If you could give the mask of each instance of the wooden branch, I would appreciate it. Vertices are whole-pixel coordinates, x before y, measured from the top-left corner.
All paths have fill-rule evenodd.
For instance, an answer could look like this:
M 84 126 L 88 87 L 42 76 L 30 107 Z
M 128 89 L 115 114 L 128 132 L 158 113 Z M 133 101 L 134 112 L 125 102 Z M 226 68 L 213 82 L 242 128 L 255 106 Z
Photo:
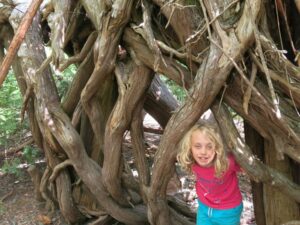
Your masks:
M 21 44 L 29 27 L 30 26 L 34 16 L 36 13 L 39 7 L 42 2 L 42 0 L 33 0 L 28 8 L 27 12 L 25 14 L 11 43 L 8 49 L 8 51 L 6 56 L 1 65 L 0 70 L 0 87 L 1 87 L 6 77 L 15 55 Z
M 47 166 L 41 179 L 40 185 L 39 189 L 41 194 L 43 198 L 46 202 L 47 203 L 46 207 L 49 211 L 50 209 L 50 213 L 53 214 L 55 210 L 55 206 L 54 202 L 52 198 L 49 194 L 47 188 L 48 181 L 51 174 L 51 171 L 49 167 Z
M 291 95 L 295 97 L 296 97 L 296 102 L 299 106 L 300 102 L 300 97 L 299 99 L 300 94 L 300 90 L 297 86 L 296 87 L 297 83 L 291 82 L 288 80 L 287 81 L 287 77 L 282 77 L 278 72 L 269 69 L 271 79 L 278 82 L 281 87 L 282 85 L 282 87 L 287 95 Z M 253 61 L 263 73 L 263 70 L 264 72 L 262 64 L 259 61 L 254 53 L 250 51 L 250 56 Z
M 180 198 L 176 196 L 174 196 L 168 195 L 167 198 L 168 204 L 177 211 L 184 215 L 185 216 L 190 217 L 192 218 L 196 216 L 196 213 L 192 211 L 185 201 L 184 201 Z
M 252 90 L 250 86 L 248 86 L 243 98 L 243 107 L 246 114 L 248 114 L 248 109 L 249 103 L 251 96 Z M 257 67 L 255 63 L 252 63 L 252 68 L 250 80 L 250 82 L 254 87 L 254 82 L 256 77 L 257 71 Z
M 299 13 L 300 13 L 300 0 L 295 0 L 295 3 Z
M 206 26 L 201 27 L 201 29 L 196 32 L 187 39 L 186 42 L 189 42 L 193 40 L 197 37 L 197 39 L 200 39 L 202 35 L 206 32 L 211 25 L 213 23 L 221 16 L 227 11 L 225 10 L 227 10 L 239 1 L 240 0 L 236 0 L 232 2 L 225 7 L 221 13 L 216 15 L 215 17 L 208 21 L 208 24 L 206 20 Z M 202 9 L 204 6 L 201 5 Z
M 14 193 L 14 189 L 11 190 L 11 191 L 6 194 L 2 197 L 1 196 L 0 203 L 1 203 L 10 196 Z
M 124 73 L 124 69 L 122 65 L 122 64 L 118 65 L 117 65 L 115 69 L 115 74 L 118 86 L 119 95 L 120 97 L 118 98 L 123 99 L 126 91 L 126 84 L 128 81 L 129 80 L 124 80 L 124 82 L 122 77 L 125 76 Z
M 125 28 L 124 35 L 123 39 L 128 46 L 130 46 L 131 51 L 129 52 L 132 58 L 137 58 L 141 62 L 150 68 L 154 70 L 155 58 L 154 54 L 150 49 L 145 41 L 145 39 L 140 36 L 140 30 L 134 28 L 130 29 L 131 28 Z M 187 89 L 189 89 L 191 85 L 191 80 L 194 80 L 191 76 L 191 72 L 186 68 L 181 65 L 176 61 L 171 59 L 169 57 L 161 56 L 164 57 L 164 61 L 161 60 L 158 69 L 158 73 L 164 74 L 166 76 L 175 81 L 178 85 L 183 86 L 181 73 L 184 74 L 184 82 L 186 85 Z M 176 68 L 175 65 L 177 65 L 180 69 Z M 167 66 L 164 64 L 167 63 Z
M 26 91 L 24 95 L 23 106 L 22 104 L 21 113 L 21 123 L 23 122 L 26 109 L 27 109 L 27 106 L 29 101 L 33 95 L 33 86 L 29 84 L 27 87 Z
M 143 129 L 145 133 L 146 132 L 157 134 L 163 134 L 163 129 L 159 128 L 146 127 L 146 125 Z
M 156 75 L 153 80 L 149 89 L 147 93 L 147 97 L 144 106 L 145 111 L 151 115 L 159 124 L 163 129 L 164 129 L 170 118 L 172 113 L 178 108 L 179 104 L 172 93 L 171 93 L 167 87 L 160 78 Z
M 295 87 L 290 83 L 289 82 L 286 78 L 287 77 L 283 78 L 278 74 L 275 71 L 271 70 L 270 71 L 270 77 L 274 80 L 280 83 L 285 86 L 292 91 L 298 94 L 300 94 L 300 92 L 299 88 Z M 254 53 L 250 51 L 250 56 L 253 61 L 263 73 L 264 70 L 263 69 L 263 66 L 259 61 Z
M 187 54 L 187 52 L 182 53 L 170 47 L 163 42 L 158 40 L 156 40 L 156 44 L 157 43 L 159 47 L 172 56 L 173 55 L 174 55 L 179 58 L 182 59 L 186 58 L 190 55 Z M 191 59 L 195 62 L 197 63 L 201 63 L 203 61 L 197 57 L 193 55 L 191 55 Z
M 80 98 L 80 94 L 85 85 L 90 77 L 93 71 L 94 66 L 93 57 L 93 51 L 92 48 L 86 57 L 77 69 L 77 71 L 68 90 L 64 99 L 63 98 L 62 106 L 63 110 L 71 117 L 75 109 L 78 104 Z
M 288 35 L 288 39 L 290 43 L 292 50 L 295 56 L 296 54 L 297 56 L 297 51 L 295 47 L 291 33 L 290 27 L 286 12 L 286 8 L 282 1 L 283 0 L 276 0 L 275 3 L 276 8 L 279 13 L 283 18 L 285 27 Z
M 153 72 L 146 67 L 137 65 L 132 62 L 128 61 L 128 63 L 123 65 L 120 69 L 120 65 L 116 66 L 115 71 L 119 88 L 119 96 L 107 122 L 105 133 L 103 172 L 103 175 L 105 183 L 111 195 L 119 200 L 120 204 L 128 204 L 129 202 L 125 198 L 121 203 L 122 197 L 122 193 L 120 187 L 120 172 L 118 168 L 121 163 L 121 148 L 124 133 L 130 125 L 134 111 L 138 106 L 140 102 L 144 100 L 144 97 L 151 83 Z M 130 86 L 126 85 L 130 83 Z
M 144 133 L 142 132 L 143 126 L 143 113 L 142 113 L 144 102 L 140 101 L 138 105 L 135 108 L 133 112 L 133 117 L 130 126 L 132 149 L 133 156 L 135 161 L 135 163 L 139 176 L 139 183 L 140 193 L 143 200 L 145 202 L 147 201 L 146 194 L 144 188 L 145 187 L 149 186 L 150 180 L 150 172 L 149 168 L 145 154 L 145 150 Z
M 151 17 L 150 6 L 147 1 L 143 0 L 142 0 L 143 18 L 144 23 L 143 28 L 144 33 L 143 37 L 144 37 L 148 45 L 151 50 L 155 55 L 154 66 L 154 71 L 157 72 L 159 65 L 160 59 L 166 66 L 166 62 L 165 62 L 161 52 L 156 41 L 155 42 L 155 37 L 153 31 L 151 27 Z
M 251 9 L 249 12 L 250 12 L 251 18 L 250 17 L 253 26 L 254 36 L 255 34 L 256 43 L 258 51 L 258 53 L 262 62 L 263 67 L 266 78 L 268 84 L 271 97 L 272 101 L 272 103 L 279 117 L 280 113 L 281 114 L 280 112 L 278 100 L 277 100 L 273 84 L 270 76 L 270 72 L 268 66 L 267 68 L 267 63 L 264 55 L 262 45 L 259 36 L 259 32 L 257 27 L 254 21 L 254 18 L 251 13 Z
M 89 53 L 97 38 L 98 34 L 99 33 L 95 31 L 91 33 L 88 38 L 81 50 L 79 54 L 76 55 L 71 57 L 67 60 L 59 67 L 59 71 L 63 71 L 70 65 L 81 61 L 85 59 Z
M 231 61 L 235 68 L 241 76 L 244 81 L 249 85 L 249 89 L 250 88 L 264 101 L 266 101 L 259 92 L 247 78 L 247 77 L 244 73 L 242 69 L 240 69 L 240 68 L 234 60 L 233 58 L 228 55 L 225 51 L 218 43 L 213 40 L 210 41 L 219 48 L 230 61 Z
M 34 141 L 32 137 L 29 138 L 31 139 L 29 139 L 17 146 L 13 148 L 7 149 L 9 150 L 5 150 L 2 152 L 0 152 L 0 158 L 5 157 L 9 155 L 15 154 L 17 152 L 21 150 L 26 146 L 32 144 Z
M 212 37 L 211 32 L 212 34 L 211 29 L 209 25 L 209 21 L 207 13 L 207 11 L 203 2 L 203 0 L 200 0 L 200 4 L 203 12 L 206 24 L 206 28 L 208 32 L 209 39 L 213 39 L 210 37 Z
M 194 15 L 193 11 L 196 5 L 192 5 L 187 1 L 171 1 L 157 0 L 153 0 L 154 3 L 160 7 L 161 12 L 168 20 L 165 26 L 165 28 L 161 29 L 161 33 L 164 33 L 167 27 L 170 25 L 176 34 L 172 36 L 178 37 L 179 42 L 183 49 L 186 49 L 186 52 L 191 53 L 187 56 L 196 55 L 204 50 L 208 45 L 206 37 L 200 35 L 198 36 L 194 36 L 195 38 L 189 41 L 187 41 L 195 32 L 200 26 L 204 27 L 203 24 L 204 19 L 203 15 L 197 14 L 197 16 L 192 16 Z M 187 57 L 187 62 L 192 58 Z M 159 29 L 160 29 L 160 26 L 155 26 Z M 157 21 L 158 25 L 161 23 Z M 198 66 L 194 69 L 196 70 Z
M 81 94 L 81 100 L 83 107 L 87 113 L 90 120 L 93 121 L 92 116 L 87 112 L 90 110 L 89 105 L 89 101 L 92 101 L 99 89 L 99 85 L 103 84 L 107 78 L 109 74 L 113 72 L 114 67 L 114 63 L 116 59 L 117 51 L 121 35 L 125 26 L 129 20 L 133 3 L 133 0 L 127 0 L 122 3 L 122 8 L 118 7 L 118 11 L 117 15 L 111 15 L 114 11 L 107 14 L 101 20 L 101 25 L 95 27 L 100 27 L 105 23 L 104 29 L 100 32 L 102 32 L 101 37 L 97 40 L 99 44 L 96 50 L 96 61 L 94 70 L 89 80 L 85 86 Z M 111 62 L 109 63 L 103 63 L 105 62 Z
M 51 1 L 54 8 L 53 12 L 51 14 L 51 19 L 47 19 L 53 21 L 48 23 L 49 26 L 51 30 L 50 37 L 51 41 L 52 57 L 52 61 L 53 65 L 55 68 L 59 68 L 60 63 L 65 60 L 65 54 L 63 50 L 63 48 L 65 44 L 65 34 L 66 28 L 69 22 L 70 16 L 71 18 L 72 13 L 70 13 L 72 2 L 72 0 L 60 0 L 58 1 Z
M 123 222 L 127 224 L 146 224 L 146 213 L 144 209 L 140 206 L 136 205 L 134 209 L 121 207 L 108 195 L 106 190 L 103 184 L 103 178 L 102 171 L 99 165 L 87 155 L 85 148 L 81 139 L 79 135 L 64 112 L 59 108 L 54 108 L 53 111 L 51 109 L 51 115 L 56 118 L 54 122 L 55 129 L 51 130 L 53 135 L 64 149 L 68 156 L 72 162 L 75 170 L 84 183 L 89 189 L 101 207 L 105 209 L 112 217 L 119 221 Z
M 40 74 L 44 72 L 44 71 L 48 66 L 51 62 L 53 55 L 52 53 L 50 56 L 45 59 L 41 65 L 36 71 L 37 74 Z
M 21 111 L 21 123 L 22 123 L 24 119 L 25 111 L 26 111 L 29 100 L 33 97 L 33 87 L 31 83 L 29 83 L 27 87 L 26 92 L 24 96 L 23 105 Z M 46 59 L 44 60 L 40 67 L 36 70 L 36 74 L 40 74 L 47 68 L 51 61 L 52 57 L 52 55 L 51 55 Z
M 300 220 L 292 220 L 294 221 L 289 221 L 285 223 L 284 223 L 280 225 L 299 225 L 300 224 Z M 299 6 L 299 13 L 300 11 L 300 5 Z M 300 4 L 300 2 L 298 3 Z
M 276 63 L 279 67 L 281 72 L 279 72 L 285 76 L 291 78 L 289 79 L 294 79 L 298 81 L 300 80 L 300 67 L 297 66 L 287 59 L 283 52 L 281 51 L 277 48 L 275 43 L 271 41 L 266 36 L 261 33 L 260 33 L 259 37 L 266 57 L 268 56 L 268 62 Z M 270 52 L 271 54 L 266 55 L 268 54 L 265 53 Z
M 37 201 L 42 201 L 43 199 L 41 192 L 39 188 L 40 187 L 41 179 L 42 175 L 41 172 L 36 166 L 32 165 L 27 169 L 27 171 L 29 174 L 34 185 L 35 195 Z
M 93 225 L 106 224 L 112 224 L 113 222 L 113 218 L 107 215 L 102 215 L 104 216 L 97 217 L 99 218 L 89 223 L 89 225 Z
M 299 123 L 299 117 L 290 104 L 288 104 L 284 98 L 280 98 L 280 104 L 285 110 L 281 118 L 278 118 L 271 104 L 259 96 L 254 92 L 252 95 L 249 109 L 249 114 L 245 113 L 242 107 L 242 98 L 243 94 L 241 88 L 243 82 L 241 77 L 235 76 L 225 94 L 224 99 L 227 104 L 241 116 L 266 139 L 275 143 L 275 147 L 276 151 L 284 153 L 296 161 L 300 163 L 300 155 L 296 147 L 296 146 L 300 146 L 300 142 L 299 135 L 297 135 L 300 131 L 295 125 Z M 269 99 L 269 92 L 266 91 L 267 89 L 265 84 L 258 78 L 256 81 L 256 87 L 265 98 Z
M 105 216 L 109 216 L 106 212 L 99 209 L 95 210 L 95 209 L 88 208 L 87 206 L 82 205 L 78 205 L 77 207 L 82 214 L 89 218 L 92 218 L 92 216 L 99 217 Z
M 68 166 L 71 166 L 72 165 L 72 161 L 69 159 L 68 159 L 63 162 L 55 166 L 55 168 L 53 170 L 52 174 L 49 179 L 50 182 L 53 182 L 61 171 Z

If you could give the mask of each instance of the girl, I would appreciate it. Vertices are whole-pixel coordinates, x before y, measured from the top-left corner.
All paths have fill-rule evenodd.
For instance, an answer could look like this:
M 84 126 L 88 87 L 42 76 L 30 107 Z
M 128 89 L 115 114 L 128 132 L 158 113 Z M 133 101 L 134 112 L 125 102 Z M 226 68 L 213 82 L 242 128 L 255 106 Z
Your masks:
M 236 174 L 240 169 L 239 165 L 235 161 L 232 155 L 227 156 L 224 150 L 220 135 L 210 126 L 202 124 L 196 124 L 189 130 L 183 138 L 180 145 L 180 151 L 177 157 L 179 163 L 184 170 L 188 172 L 192 172 L 196 178 L 196 191 L 199 204 L 197 214 L 197 225 L 236 225 L 240 224 L 240 218 L 243 207 L 242 202 L 242 196 L 238 184 L 238 180 Z

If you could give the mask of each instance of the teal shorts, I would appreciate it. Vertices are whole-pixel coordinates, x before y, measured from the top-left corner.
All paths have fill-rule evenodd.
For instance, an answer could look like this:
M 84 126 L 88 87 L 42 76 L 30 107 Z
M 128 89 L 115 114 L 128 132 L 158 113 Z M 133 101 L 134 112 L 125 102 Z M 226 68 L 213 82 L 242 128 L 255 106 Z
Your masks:
M 236 207 L 229 209 L 217 209 L 211 208 L 198 201 L 199 204 L 197 212 L 197 225 L 239 225 L 240 223 L 240 219 L 243 208 L 243 204 L 242 203 Z

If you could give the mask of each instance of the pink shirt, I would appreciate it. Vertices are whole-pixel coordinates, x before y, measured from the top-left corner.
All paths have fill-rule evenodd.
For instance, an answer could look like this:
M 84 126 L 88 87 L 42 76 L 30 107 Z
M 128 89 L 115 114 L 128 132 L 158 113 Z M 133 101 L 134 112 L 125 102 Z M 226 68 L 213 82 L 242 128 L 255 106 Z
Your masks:
M 200 201 L 209 207 L 217 209 L 228 209 L 233 208 L 239 205 L 242 201 L 242 196 L 238 184 L 238 179 L 236 173 L 240 170 L 240 166 L 236 162 L 233 155 L 229 155 L 229 168 L 221 178 L 217 178 L 214 176 L 215 172 L 214 166 L 210 167 L 202 167 L 197 164 L 193 165 L 192 169 L 196 176 L 196 192 Z

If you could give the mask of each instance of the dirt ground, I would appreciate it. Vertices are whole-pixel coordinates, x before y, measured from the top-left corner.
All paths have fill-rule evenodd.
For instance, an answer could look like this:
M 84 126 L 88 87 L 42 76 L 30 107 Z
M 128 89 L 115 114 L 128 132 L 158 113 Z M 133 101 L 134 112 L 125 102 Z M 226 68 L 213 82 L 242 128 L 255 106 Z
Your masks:
M 1 186 L 0 191 L 0 225 L 41 225 L 45 224 L 60 225 L 67 225 L 64 221 L 57 210 L 56 215 L 51 218 L 51 224 L 48 220 L 50 219 L 47 215 L 47 211 L 45 209 L 45 203 L 39 202 L 35 199 L 33 183 L 31 182 L 31 178 L 25 170 L 22 170 L 21 175 L 17 176 L 13 175 L 0 173 L 0 182 Z
M 58 225 L 67 225 L 58 210 L 55 215 L 50 218 L 47 214 L 44 203 L 39 202 L 35 199 L 33 183 L 25 168 L 21 170 L 21 174 L 17 176 L 16 175 L 4 174 L 0 169 L 0 225 L 41 225 L 45 224 Z M 254 215 L 250 181 L 246 175 L 240 175 L 239 179 L 241 191 L 242 191 L 244 208 L 241 220 L 241 225 L 256 225 Z M 154 149 L 157 147 L 159 140 L 159 135 L 150 134 L 145 136 L 149 147 Z M 187 190 L 179 190 L 182 191 L 187 191 L 190 196 L 191 202 L 191 206 L 196 209 L 197 202 L 194 200 L 195 194 L 193 187 Z M 4 160 L 0 159 L 0 168 Z M 153 128 L 158 128 L 152 125 L 150 124 Z M 148 128 L 149 124 L 145 124 Z
M 45 207 L 44 203 L 39 202 L 35 199 L 34 192 L 34 188 L 30 178 L 27 172 L 22 171 L 20 176 L 0 173 L 0 182 L 1 186 L 0 191 L 0 225 L 38 225 L 47 224 L 47 212 L 44 207 Z M 51 219 L 51 224 L 56 225 L 65 225 L 58 211 L 56 215 Z

